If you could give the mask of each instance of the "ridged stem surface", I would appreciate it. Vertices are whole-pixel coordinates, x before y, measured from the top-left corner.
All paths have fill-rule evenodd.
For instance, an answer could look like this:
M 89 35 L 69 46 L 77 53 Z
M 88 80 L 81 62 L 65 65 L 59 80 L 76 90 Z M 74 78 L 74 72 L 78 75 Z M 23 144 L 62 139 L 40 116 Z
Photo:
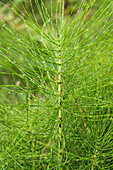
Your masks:
M 61 161 L 62 159 L 62 140 L 61 142 L 62 134 L 61 121 L 62 121 L 61 108 L 61 52 L 60 43 L 59 34 L 58 37 L 58 106 L 59 110 L 58 108 L 59 118 L 59 157 Z

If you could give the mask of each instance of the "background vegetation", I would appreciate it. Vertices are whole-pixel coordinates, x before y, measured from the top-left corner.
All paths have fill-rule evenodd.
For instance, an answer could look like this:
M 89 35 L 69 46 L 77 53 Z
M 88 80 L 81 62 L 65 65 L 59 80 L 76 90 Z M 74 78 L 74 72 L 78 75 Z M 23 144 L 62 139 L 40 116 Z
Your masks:
M 72 1 L 51 1 L 21 0 L 12 2 L 6 1 L 2 1 L 0 8 L 0 130 L 1 134 L 0 141 L 0 169 L 7 169 L 78 169 L 95 170 L 106 169 L 113 170 L 112 160 L 113 162 L 112 150 L 113 146 L 112 142 L 113 116 L 113 51 L 112 47 L 113 43 L 113 16 L 112 12 L 113 8 L 113 4 L 111 0 L 99 1 L 90 0 Z M 60 99 L 60 106 L 59 99 L 58 89 L 59 83 L 61 88 Z M 59 109 L 63 115 L 61 121 L 59 118 Z M 61 72 L 59 72 L 60 65 L 59 60 L 61 55 Z M 62 130 L 60 137 L 59 131 L 60 125 Z M 61 80 L 58 78 L 60 73 Z

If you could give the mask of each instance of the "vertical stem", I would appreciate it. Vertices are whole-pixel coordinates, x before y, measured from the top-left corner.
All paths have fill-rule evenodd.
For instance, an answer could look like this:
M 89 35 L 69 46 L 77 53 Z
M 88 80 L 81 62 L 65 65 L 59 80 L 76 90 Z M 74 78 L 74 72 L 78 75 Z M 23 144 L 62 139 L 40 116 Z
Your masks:
M 59 110 L 58 108 L 59 116 L 59 157 L 61 163 L 62 157 L 62 140 L 61 142 L 62 134 L 61 121 L 62 121 L 61 108 L 61 53 L 60 42 L 59 35 L 57 35 L 58 37 L 58 61 L 59 59 L 58 68 L 58 106 Z
M 26 102 L 27 108 L 26 106 L 27 116 L 27 125 L 29 128 L 29 122 L 28 124 L 29 118 L 29 99 L 28 86 L 28 82 L 26 82 L 27 87 L 26 98 Z
M 31 143 L 30 141 L 31 147 L 31 152 L 34 153 L 35 152 L 34 149 L 35 145 L 33 139 L 33 135 L 34 135 L 31 129 L 32 125 L 33 126 L 32 122 L 30 125 L 29 122 L 29 115 L 30 117 L 29 113 L 30 105 L 30 100 L 29 87 L 28 81 L 26 82 L 27 88 L 26 97 L 27 111 L 27 125 L 29 129 L 29 131 L 27 131 L 31 134 L 30 139 L 31 137 Z M 32 166 L 32 168 L 33 170 L 35 165 L 33 161 Z M 32 158 L 32 160 L 33 160 L 33 159 Z

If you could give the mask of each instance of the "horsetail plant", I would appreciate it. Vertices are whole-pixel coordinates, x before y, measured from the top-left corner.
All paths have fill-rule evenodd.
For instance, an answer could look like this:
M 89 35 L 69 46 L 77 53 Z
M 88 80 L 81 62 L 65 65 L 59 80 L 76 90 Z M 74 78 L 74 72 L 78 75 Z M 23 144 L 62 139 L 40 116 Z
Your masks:
M 0 130 L 1 134 L 0 143 L 1 148 L 0 161 L 0 169 L 51 169 L 58 170 L 63 169 L 94 170 L 107 169 L 113 169 L 112 160 L 113 162 L 112 152 L 113 104 L 112 100 L 113 70 L 113 57 L 112 44 L 113 24 L 112 20 L 113 16 L 112 8 L 113 2 L 110 0 L 95 0 L 85 1 L 83 0 L 74 2 L 62 0 L 51 1 L 39 0 L 20 0 L 16 3 L 13 1 L 7 4 L 2 4 L 0 8 L 0 99 Z

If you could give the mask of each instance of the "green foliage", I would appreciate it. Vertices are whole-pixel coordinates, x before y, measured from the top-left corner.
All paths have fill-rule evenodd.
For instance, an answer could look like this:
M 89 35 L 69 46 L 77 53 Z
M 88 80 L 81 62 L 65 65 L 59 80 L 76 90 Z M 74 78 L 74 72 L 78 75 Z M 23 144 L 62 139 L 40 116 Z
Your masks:
M 0 169 L 57 169 L 80 169 L 88 170 L 113 169 L 112 163 L 113 159 L 112 154 L 112 133 L 113 125 L 112 121 L 113 113 L 113 97 L 112 93 L 113 85 L 113 56 L 112 45 L 113 41 L 112 36 L 113 36 L 112 7 L 113 3 L 109 0 L 105 0 L 94 13 L 93 8 L 97 3 L 93 0 L 87 2 L 82 0 L 78 9 L 75 4 L 71 10 L 72 12 L 66 13 L 65 5 L 65 1 L 50 1 L 50 8 L 48 11 L 42 0 L 40 2 L 36 0 L 33 1 L 29 0 L 27 4 L 20 1 L 19 5 L 12 4 L 8 6 L 6 11 L 1 6 L 0 15 L 0 76 L 1 80 L 0 87 L 0 129 L 1 133 L 0 144 L 1 145 L 0 164 Z M 59 108 L 58 83 L 58 75 L 61 74 L 61 104 L 62 118 L 60 123 L 58 117 Z M 61 123 L 62 133 L 61 140 L 59 137 L 59 125 Z M 61 73 L 59 71 L 59 57 L 61 53 Z M 59 156 L 59 144 L 62 152 Z

